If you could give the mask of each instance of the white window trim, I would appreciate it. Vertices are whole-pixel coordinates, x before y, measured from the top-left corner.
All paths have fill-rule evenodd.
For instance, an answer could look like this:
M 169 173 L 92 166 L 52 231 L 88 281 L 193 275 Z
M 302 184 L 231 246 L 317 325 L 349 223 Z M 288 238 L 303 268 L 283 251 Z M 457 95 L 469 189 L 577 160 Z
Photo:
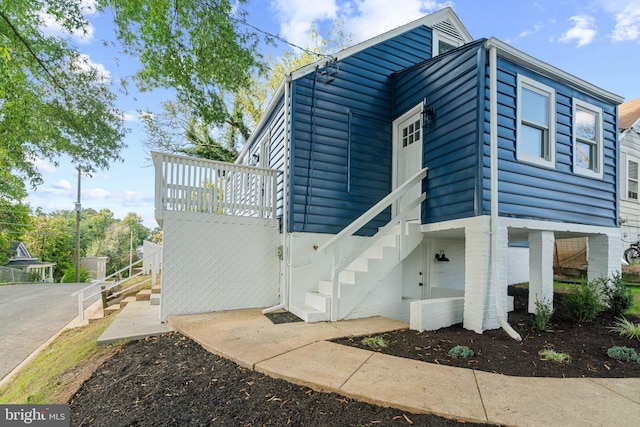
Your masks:
M 435 29 L 432 29 L 432 57 L 435 57 L 439 55 L 439 42 L 442 41 L 451 45 L 458 47 L 463 46 L 464 42 L 460 40 L 446 34 L 442 33 Z
M 623 198 L 631 202 L 640 203 L 640 193 L 638 198 L 634 199 L 629 197 L 629 165 L 628 165 L 630 161 L 637 163 L 640 168 L 640 159 L 636 158 L 632 156 L 627 155 L 625 156 L 621 156 L 625 158 L 624 159 L 625 175 L 624 173 L 625 180 L 624 185 L 624 194 Z M 637 177 L 635 177 L 636 182 L 638 182 L 640 188 L 640 169 Z
M 517 93 L 516 154 L 517 160 L 549 168 L 555 168 L 556 156 L 556 112 L 555 89 L 522 75 L 518 74 L 517 79 Z M 521 93 L 523 87 L 546 96 L 548 100 L 548 128 L 549 160 L 538 157 L 526 154 L 521 151 L 522 97 Z
M 573 161 L 574 173 L 589 177 L 601 179 L 603 178 L 604 162 L 604 154 L 603 115 L 603 110 L 598 107 L 581 100 L 573 98 L 572 107 L 573 116 L 572 119 L 572 129 Z M 596 142 L 597 146 L 595 151 L 598 157 L 596 160 L 596 171 L 578 166 L 577 161 L 577 136 L 575 131 L 576 127 L 576 113 L 578 108 L 588 111 L 597 115 L 596 122 Z

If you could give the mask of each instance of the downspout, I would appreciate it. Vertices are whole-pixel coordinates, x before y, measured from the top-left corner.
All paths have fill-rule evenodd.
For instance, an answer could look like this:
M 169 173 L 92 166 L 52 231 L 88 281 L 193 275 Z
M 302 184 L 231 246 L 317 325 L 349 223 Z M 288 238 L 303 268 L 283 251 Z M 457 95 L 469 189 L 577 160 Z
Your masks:
M 288 228 L 289 226 L 289 195 L 290 149 L 291 139 L 290 104 L 292 75 L 290 73 L 285 75 L 284 100 L 284 123 L 285 137 L 283 179 L 283 211 L 282 215 L 283 219 L 282 244 L 283 268 L 283 283 L 281 299 L 281 305 L 288 310 L 290 298 L 290 272 L 291 260 Z
M 289 220 L 288 215 L 289 202 L 288 204 L 289 190 L 289 173 L 290 167 L 289 163 L 290 155 L 290 122 L 289 118 L 290 110 L 290 87 L 292 79 L 291 74 L 286 74 L 284 80 L 284 154 L 283 177 L 282 238 L 281 236 L 282 278 L 282 284 L 280 290 L 280 302 L 276 305 L 265 309 L 261 312 L 264 314 L 283 308 L 288 310 L 290 298 L 290 274 L 289 267 L 291 264 L 289 242 L 288 224 Z
M 511 326 L 505 318 L 500 302 L 499 296 L 497 266 L 498 260 L 497 235 L 496 237 L 498 214 L 498 147 L 497 124 L 497 48 L 488 40 L 485 45 L 490 51 L 490 151 L 490 191 L 491 197 L 490 230 L 491 276 L 491 280 L 493 284 L 497 319 L 501 327 L 509 336 L 518 341 L 522 341 L 521 337 Z

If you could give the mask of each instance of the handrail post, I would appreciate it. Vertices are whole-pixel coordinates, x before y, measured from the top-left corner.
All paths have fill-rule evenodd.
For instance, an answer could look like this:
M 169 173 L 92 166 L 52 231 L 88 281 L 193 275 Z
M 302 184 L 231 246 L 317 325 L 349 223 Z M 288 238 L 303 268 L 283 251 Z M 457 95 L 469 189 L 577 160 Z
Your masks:
M 84 292 L 82 291 L 80 292 L 79 292 L 77 296 L 78 306 L 78 313 L 79 319 L 80 321 L 84 321 Z

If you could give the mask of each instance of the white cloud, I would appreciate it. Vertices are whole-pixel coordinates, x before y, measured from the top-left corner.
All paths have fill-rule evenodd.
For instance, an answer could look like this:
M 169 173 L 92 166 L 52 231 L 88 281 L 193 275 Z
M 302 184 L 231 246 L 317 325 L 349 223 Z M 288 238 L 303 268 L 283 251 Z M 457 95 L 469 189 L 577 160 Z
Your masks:
M 37 158 L 33 161 L 34 166 L 42 173 L 53 174 L 51 173 L 56 173 L 57 169 L 52 165 L 43 159 Z
M 70 32 L 62 26 L 55 17 L 43 11 L 41 11 L 40 16 L 42 23 L 43 31 L 47 34 L 55 36 L 70 36 L 79 43 L 89 43 L 93 39 L 94 33 L 94 27 L 89 23 L 83 31 L 75 30 L 77 31 Z M 84 0 L 80 2 L 80 6 L 82 13 L 85 18 L 95 13 L 96 9 L 96 4 L 94 0 Z
M 67 191 L 72 189 L 72 186 L 70 182 L 65 179 L 60 179 L 59 181 L 55 182 L 52 186 L 54 189 L 59 190 Z
M 276 9 L 278 18 L 281 22 L 280 27 L 281 35 L 290 42 L 305 47 L 309 41 L 309 32 L 313 25 L 319 21 L 336 19 L 337 7 L 335 0 L 329 0 L 318 2 L 303 0 L 274 0 L 271 5 Z
M 581 47 L 587 45 L 592 42 L 597 32 L 595 24 L 595 20 L 593 17 L 586 15 L 579 15 L 568 18 L 573 23 L 573 27 L 566 32 L 559 40 L 560 42 L 567 43 L 571 42 L 575 40 L 577 42 L 576 46 Z
M 396 0 L 392 2 L 385 0 L 354 0 L 345 8 L 341 7 L 340 17 L 344 19 L 346 30 L 353 34 L 355 41 L 363 41 L 398 27 L 433 12 L 448 6 L 451 7 L 453 3 L 449 1 L 440 2 L 431 0 L 427 1 L 421 0 Z
M 75 62 L 74 66 L 78 69 L 86 72 L 91 70 L 95 70 L 99 81 L 109 81 L 111 76 L 110 71 L 102 64 L 94 62 L 91 59 L 88 54 L 80 54 L 79 59 Z
M 127 122 L 136 122 L 140 120 L 140 115 L 138 112 L 134 111 L 132 112 L 125 112 L 124 115 L 124 120 Z
M 519 34 L 519 37 L 524 38 L 537 33 L 543 28 L 543 25 L 539 23 L 536 23 L 533 27 L 532 29 L 528 29 L 523 31 Z
M 96 188 L 94 189 L 88 189 L 85 191 L 83 191 L 83 195 L 90 199 L 104 199 L 108 197 L 112 196 L 112 193 L 107 190 Z
M 616 1 L 608 0 L 604 5 L 605 9 L 614 15 L 615 23 L 615 27 L 610 37 L 615 41 L 631 41 L 640 39 L 640 3 L 636 0 L 620 0 Z

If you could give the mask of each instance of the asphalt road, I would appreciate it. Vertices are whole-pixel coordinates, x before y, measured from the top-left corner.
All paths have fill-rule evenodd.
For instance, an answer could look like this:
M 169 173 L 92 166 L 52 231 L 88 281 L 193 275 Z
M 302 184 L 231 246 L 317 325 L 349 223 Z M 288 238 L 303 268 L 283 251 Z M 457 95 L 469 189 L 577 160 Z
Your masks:
M 90 284 L 85 283 L 81 284 L 48 284 L 28 284 L 0 286 L 0 380 L 8 374 L 34 351 L 52 337 L 78 315 L 77 298 L 70 295 Z M 90 303 L 85 303 L 86 309 Z

